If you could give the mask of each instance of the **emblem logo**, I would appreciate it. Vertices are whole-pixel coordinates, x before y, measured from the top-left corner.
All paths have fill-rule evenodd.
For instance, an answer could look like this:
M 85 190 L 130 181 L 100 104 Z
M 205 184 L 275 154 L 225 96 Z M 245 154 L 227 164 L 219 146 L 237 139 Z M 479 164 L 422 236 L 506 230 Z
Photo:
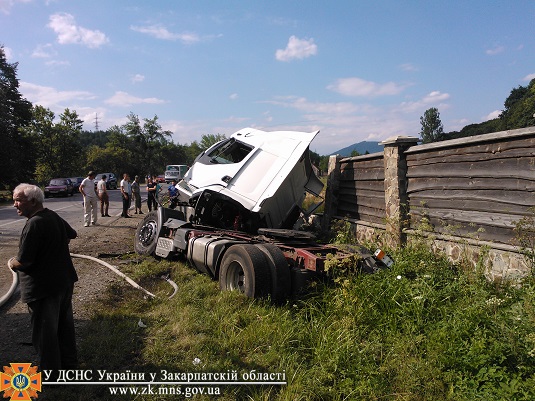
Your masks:
M 41 373 L 37 373 L 38 366 L 31 367 L 31 363 L 10 363 L 10 366 L 3 366 L 4 372 L 0 372 L 0 392 L 4 392 L 3 398 L 10 397 L 10 400 L 23 401 L 31 401 L 31 398 L 37 398 L 38 396 L 37 392 L 41 392 Z

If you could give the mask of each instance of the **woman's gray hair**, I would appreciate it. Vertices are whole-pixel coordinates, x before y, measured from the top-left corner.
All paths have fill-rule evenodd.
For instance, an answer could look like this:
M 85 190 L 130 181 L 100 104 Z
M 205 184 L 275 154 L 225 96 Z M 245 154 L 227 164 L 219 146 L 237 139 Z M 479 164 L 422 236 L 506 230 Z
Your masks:
M 19 193 L 23 193 L 28 201 L 34 200 L 39 203 L 44 203 L 44 194 L 42 190 L 38 186 L 25 183 L 20 184 L 14 189 L 13 194 Z

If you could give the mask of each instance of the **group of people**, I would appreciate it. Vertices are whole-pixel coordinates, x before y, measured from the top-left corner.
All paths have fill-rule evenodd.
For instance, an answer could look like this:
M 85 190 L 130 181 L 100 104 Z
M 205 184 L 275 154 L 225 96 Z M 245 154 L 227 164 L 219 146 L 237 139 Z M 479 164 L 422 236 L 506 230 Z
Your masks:
M 147 176 L 147 194 L 148 192 L 147 201 L 147 205 L 149 212 L 153 210 L 157 210 L 158 204 L 158 195 L 161 189 L 157 182 L 155 177 Z M 177 180 L 173 178 L 168 188 L 168 192 L 170 200 L 169 207 L 174 209 L 178 203 L 178 191 L 176 188 Z
M 79 191 L 82 193 L 84 200 L 84 226 L 96 225 L 98 215 L 97 200 L 100 200 L 100 209 L 101 217 L 111 217 L 108 213 L 109 209 L 109 196 L 107 192 L 107 179 L 106 175 L 102 175 L 102 179 L 95 183 L 95 178 L 96 174 L 91 170 L 80 185 Z M 139 180 L 139 176 L 136 175 L 133 182 L 130 182 L 130 177 L 128 173 L 125 173 L 120 183 L 120 187 L 123 204 L 123 208 L 121 217 L 130 218 L 129 211 L 133 197 L 135 208 L 135 214 L 143 214 L 141 207 L 141 196 Z
M 130 178 L 129 174 L 125 173 L 121 181 L 120 186 L 123 208 L 121 216 L 125 218 L 130 218 L 129 211 L 132 202 L 132 198 L 134 200 L 135 214 L 143 214 L 141 207 L 141 194 L 140 189 L 139 176 L 136 175 L 133 182 L 130 182 Z
M 55 380 L 60 369 L 76 369 L 78 364 L 72 303 L 74 284 L 78 279 L 71 257 L 69 246 L 70 240 L 77 237 L 77 232 L 62 218 L 55 212 L 44 207 L 44 193 L 38 186 L 27 184 L 19 184 L 13 192 L 14 205 L 19 216 L 27 217 L 27 220 L 20 237 L 18 255 L 8 260 L 8 267 L 19 275 L 22 302 L 27 303 L 31 318 L 32 342 L 39 356 L 39 369 L 54 372 L 48 380 Z M 106 184 L 106 175 L 95 184 L 95 172 L 90 171 L 81 184 L 79 189 L 84 198 L 84 226 L 97 225 L 97 199 L 100 200 L 100 209 L 101 217 L 108 217 L 109 199 Z M 122 217 L 130 217 L 128 211 L 133 197 L 136 213 L 142 214 L 140 187 L 138 175 L 131 183 L 129 175 L 125 173 L 120 184 L 123 206 Z M 149 177 L 147 185 L 148 195 L 147 204 L 149 211 L 157 209 L 157 193 L 159 188 L 154 178 Z M 169 188 L 170 192 L 175 189 L 176 181 Z

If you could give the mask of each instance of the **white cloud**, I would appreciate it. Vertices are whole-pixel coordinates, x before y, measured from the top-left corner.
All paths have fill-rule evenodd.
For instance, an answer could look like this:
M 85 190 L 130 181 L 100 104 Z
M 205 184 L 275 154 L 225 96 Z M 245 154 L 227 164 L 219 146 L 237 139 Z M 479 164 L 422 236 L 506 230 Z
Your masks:
M 109 42 L 109 40 L 104 33 L 97 30 L 90 30 L 76 25 L 76 21 L 72 15 L 67 13 L 58 13 L 50 16 L 48 27 L 54 30 L 57 35 L 58 44 L 79 44 L 84 45 L 90 48 L 97 48 Z
M 38 45 L 34 50 L 32 53 L 32 57 L 37 58 L 49 58 L 56 55 L 57 54 L 54 49 L 52 44 L 46 44 L 44 45 Z
M 405 113 L 419 112 L 423 109 L 426 109 L 430 107 L 436 107 L 443 110 L 449 108 L 449 104 L 443 103 L 451 97 L 448 93 L 442 93 L 439 91 L 432 91 L 421 99 L 417 101 L 411 102 L 404 102 L 399 105 L 395 110 Z
M 505 51 L 505 47 L 503 46 L 496 46 L 490 49 L 487 49 L 485 53 L 488 55 L 493 56 L 501 53 Z
M 535 73 L 531 74 L 530 74 L 524 77 L 523 80 L 526 81 L 532 81 L 530 80 L 535 79 Z
M 352 103 L 348 102 L 327 103 L 311 102 L 303 97 L 285 97 L 272 101 L 268 101 L 264 103 L 268 103 L 285 107 L 297 109 L 304 112 L 311 113 L 317 113 L 335 115 L 339 116 L 340 115 L 355 113 L 362 110 L 362 108 Z
M 400 67 L 403 71 L 414 72 L 419 71 L 418 67 L 411 63 L 403 63 L 405 64 L 401 64 Z
M 226 123 L 236 124 L 240 126 L 244 125 L 244 123 L 245 123 L 251 119 L 247 117 L 243 117 L 231 116 L 226 118 L 223 121 Z
M 130 29 L 154 37 L 158 39 L 176 41 L 176 40 L 180 41 L 185 44 L 192 44 L 200 42 L 201 38 L 198 34 L 194 33 L 175 33 L 171 32 L 166 28 L 160 25 L 151 25 L 142 27 L 138 26 L 131 26 Z
M 282 61 L 290 61 L 296 59 L 303 59 L 317 54 L 317 45 L 315 44 L 313 39 L 300 39 L 292 35 L 289 39 L 288 43 L 286 48 L 277 50 L 275 56 L 277 60 Z
M 117 91 L 113 96 L 105 101 L 105 103 L 110 105 L 126 107 L 135 104 L 162 104 L 166 102 L 160 99 L 154 98 L 143 98 L 137 97 L 121 91 Z
M 8 47 L 3 47 L 3 50 L 7 61 L 10 61 L 12 59 L 13 55 L 12 49 Z
M 20 82 L 20 91 L 30 102 L 38 104 L 46 108 L 50 108 L 54 112 L 63 112 L 66 107 L 72 108 L 72 103 L 79 100 L 88 100 L 95 99 L 95 95 L 90 92 L 84 91 L 60 91 L 55 88 L 37 85 L 26 82 Z
M 343 78 L 339 79 L 333 84 L 326 87 L 328 89 L 346 96 L 365 96 L 369 97 L 391 95 L 396 95 L 402 92 L 409 84 L 399 84 L 392 82 L 388 82 L 384 84 L 379 84 L 371 81 L 367 81 L 356 77 L 351 78 Z
M 131 82 L 134 83 L 143 82 L 145 80 L 145 76 L 141 74 L 136 74 L 131 76 Z
M 46 62 L 45 61 L 45 65 L 52 67 L 60 67 L 69 66 L 70 64 L 70 62 L 69 61 L 51 60 Z
M 229 99 L 234 100 L 238 99 L 238 97 L 239 97 L 237 93 L 234 93 L 230 95 L 229 98 Z
M 4 14 L 9 15 L 12 7 L 17 3 L 28 3 L 32 1 L 30 0 L 0 0 L 0 11 Z
M 502 110 L 496 110 L 490 113 L 486 116 L 482 118 L 482 121 L 486 121 L 495 119 L 499 117 L 502 112 Z

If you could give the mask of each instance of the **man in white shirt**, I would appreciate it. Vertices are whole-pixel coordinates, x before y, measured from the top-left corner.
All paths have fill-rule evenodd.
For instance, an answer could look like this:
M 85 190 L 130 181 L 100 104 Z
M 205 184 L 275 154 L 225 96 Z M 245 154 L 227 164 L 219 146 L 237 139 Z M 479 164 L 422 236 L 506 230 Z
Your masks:
M 95 181 L 94 183 L 95 173 L 92 171 L 90 171 L 87 176 L 80 185 L 79 190 L 82 194 L 84 199 L 84 226 L 87 227 L 91 224 L 96 226 L 97 218 L 97 203 L 98 195 L 96 191 Z
M 131 185 L 129 181 L 129 174 L 125 173 L 124 172 L 123 179 L 120 184 L 121 194 L 122 192 L 123 204 L 123 211 L 121 215 L 121 217 L 129 218 L 132 217 L 128 215 L 128 210 L 130 206 L 131 194 Z
M 107 192 L 106 175 L 102 175 L 102 177 L 100 181 L 98 181 L 97 186 L 97 190 L 98 196 L 100 200 L 101 216 L 104 217 L 112 217 L 108 214 L 109 206 L 109 196 Z

